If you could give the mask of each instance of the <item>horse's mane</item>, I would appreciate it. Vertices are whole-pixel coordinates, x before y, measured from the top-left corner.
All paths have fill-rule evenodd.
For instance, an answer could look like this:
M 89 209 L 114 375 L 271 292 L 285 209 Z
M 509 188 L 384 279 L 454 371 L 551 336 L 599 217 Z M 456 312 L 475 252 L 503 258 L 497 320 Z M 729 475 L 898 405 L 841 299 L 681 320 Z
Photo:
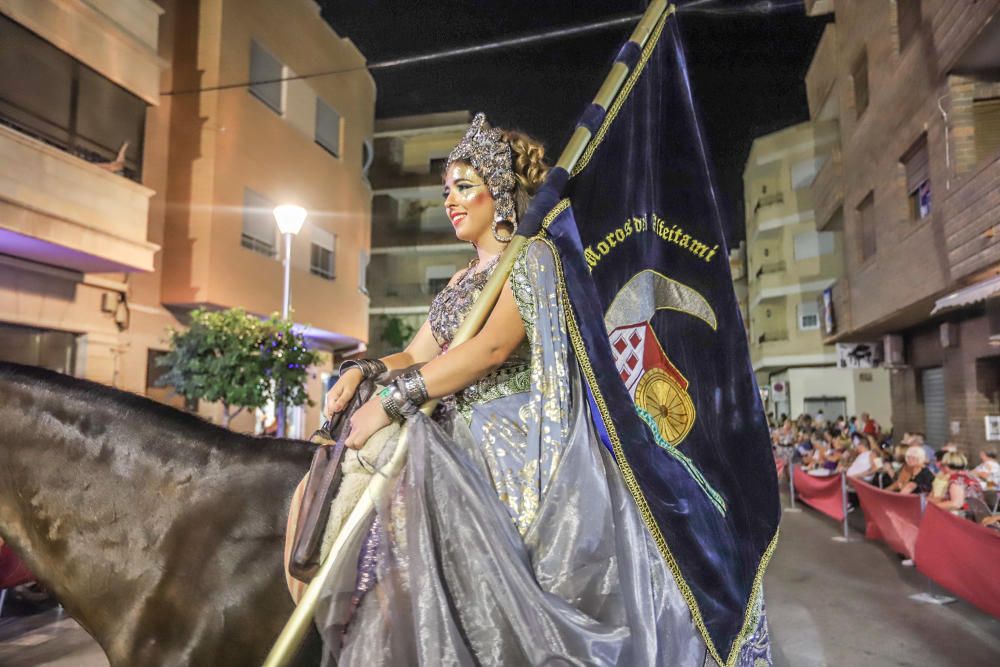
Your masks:
M 146 420 L 161 424 L 166 428 L 195 437 L 200 440 L 219 442 L 252 441 L 271 443 L 288 442 L 302 444 L 301 441 L 287 441 L 270 438 L 259 438 L 234 432 L 214 424 L 197 415 L 180 410 L 137 394 L 39 367 L 0 361 L 0 382 L 9 381 L 33 389 L 46 389 L 93 406 L 97 409 L 104 408 L 110 411 L 129 412 L 131 418 Z

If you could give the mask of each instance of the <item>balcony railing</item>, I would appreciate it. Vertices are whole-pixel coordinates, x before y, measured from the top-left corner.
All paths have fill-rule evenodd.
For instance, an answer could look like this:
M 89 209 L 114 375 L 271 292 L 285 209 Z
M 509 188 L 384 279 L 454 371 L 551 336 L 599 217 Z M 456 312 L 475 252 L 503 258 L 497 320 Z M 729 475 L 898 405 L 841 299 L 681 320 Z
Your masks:
M 779 205 L 784 203 L 784 192 L 776 192 L 760 196 L 756 202 L 754 209 L 755 214 L 762 209 L 772 206 Z
M 775 261 L 761 264 L 755 275 L 756 278 L 760 278 L 761 276 L 766 274 L 781 273 L 786 270 L 786 263 L 783 259 L 778 261 Z
M 757 343 L 758 345 L 771 342 L 787 341 L 789 338 L 787 330 L 778 330 L 776 331 L 764 332 L 757 337 Z

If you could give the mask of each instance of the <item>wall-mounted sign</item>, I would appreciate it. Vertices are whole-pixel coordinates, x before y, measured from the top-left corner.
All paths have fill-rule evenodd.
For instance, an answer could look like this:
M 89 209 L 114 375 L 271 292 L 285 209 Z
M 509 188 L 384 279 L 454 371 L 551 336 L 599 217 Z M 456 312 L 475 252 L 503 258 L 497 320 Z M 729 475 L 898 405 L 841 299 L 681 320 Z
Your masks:
M 881 366 L 883 357 L 881 344 L 872 342 L 866 343 L 837 343 L 838 367 L 843 368 L 875 368 Z
M 984 417 L 985 423 L 985 436 L 987 441 L 1000 441 L 1000 415 L 988 415 Z

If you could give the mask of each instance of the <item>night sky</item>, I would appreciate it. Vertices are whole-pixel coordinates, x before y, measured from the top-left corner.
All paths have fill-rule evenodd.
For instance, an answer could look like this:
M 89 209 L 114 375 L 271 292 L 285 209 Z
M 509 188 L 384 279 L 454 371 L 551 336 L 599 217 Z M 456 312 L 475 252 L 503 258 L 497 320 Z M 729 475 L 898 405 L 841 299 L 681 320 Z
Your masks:
M 741 173 L 753 137 L 808 119 L 803 79 L 827 18 L 810 18 L 800 9 L 762 16 L 752 14 L 716 16 L 685 14 L 678 16 L 686 42 L 692 84 L 712 152 L 731 244 L 743 238 Z M 544 141 L 553 161 L 571 132 L 575 120 L 597 90 L 619 48 L 635 25 L 627 25 L 583 36 L 550 41 L 528 47 L 374 71 L 378 91 L 377 118 L 453 110 L 485 111 L 493 124 L 519 128 Z M 575 0 L 521 0 L 406 2 L 379 0 L 319 0 L 326 18 L 340 35 L 350 37 L 370 62 L 438 51 L 643 12 L 645 1 Z

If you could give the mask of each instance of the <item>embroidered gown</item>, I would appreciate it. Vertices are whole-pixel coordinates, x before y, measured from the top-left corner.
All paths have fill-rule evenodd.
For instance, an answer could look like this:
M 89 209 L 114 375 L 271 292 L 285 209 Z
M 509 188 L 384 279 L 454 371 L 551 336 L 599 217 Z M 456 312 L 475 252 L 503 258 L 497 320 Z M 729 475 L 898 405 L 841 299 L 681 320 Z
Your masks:
M 530 242 L 516 260 L 510 283 L 526 332 L 526 342 L 497 370 L 445 402 L 451 409 L 437 412 L 434 421 L 419 413 L 408 420 L 410 455 L 393 497 L 378 512 L 367 540 L 358 546 L 358 568 L 346 566 L 324 593 L 316 620 L 328 650 L 340 665 L 704 665 L 712 662 L 672 575 L 646 529 L 615 462 L 594 431 L 580 375 L 568 339 L 553 253 L 544 240 Z M 445 349 L 488 278 L 492 267 L 477 273 L 471 269 L 436 297 L 428 315 L 437 342 Z M 739 664 L 753 664 L 768 653 L 765 634 L 757 650 L 744 651 Z M 396 440 L 392 437 L 378 458 L 386 461 Z

